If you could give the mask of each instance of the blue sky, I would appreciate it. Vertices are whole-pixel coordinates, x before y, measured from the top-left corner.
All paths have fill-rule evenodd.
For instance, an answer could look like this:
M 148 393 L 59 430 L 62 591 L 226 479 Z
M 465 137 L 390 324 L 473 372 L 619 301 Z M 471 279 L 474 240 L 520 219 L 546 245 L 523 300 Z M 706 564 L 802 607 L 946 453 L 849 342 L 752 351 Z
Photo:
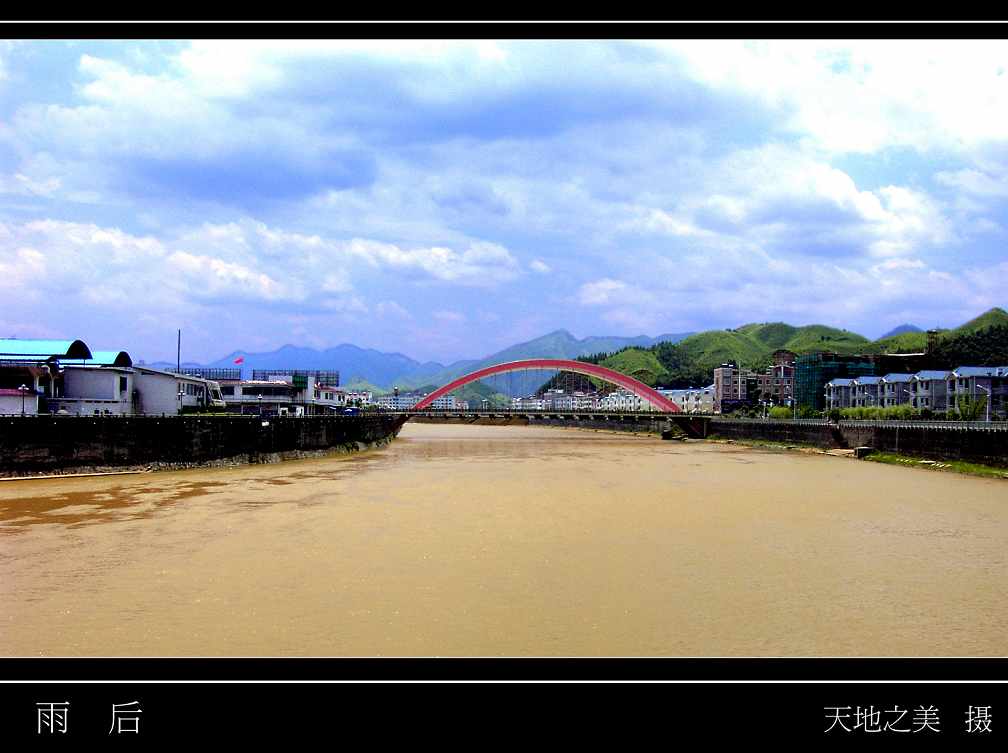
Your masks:
M 443 362 L 485 354 L 558 328 L 585 335 L 679 332 L 777 320 L 844 326 L 873 337 L 906 320 L 922 326 L 953 326 L 1006 300 L 1005 210 L 1008 205 L 1008 48 L 999 41 L 523 41 L 0 42 L 0 336 L 82 338 L 97 349 L 125 349 L 145 359 L 174 358 L 175 328 L 182 327 L 186 360 L 209 361 L 236 349 L 262 352 L 289 343 L 322 348 L 346 342 Z

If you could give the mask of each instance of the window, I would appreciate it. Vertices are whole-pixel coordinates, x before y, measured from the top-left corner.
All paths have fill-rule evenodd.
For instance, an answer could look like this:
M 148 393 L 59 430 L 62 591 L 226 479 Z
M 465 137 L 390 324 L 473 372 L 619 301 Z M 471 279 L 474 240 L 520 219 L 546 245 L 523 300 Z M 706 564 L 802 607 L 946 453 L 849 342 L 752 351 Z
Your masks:
M 127 377 L 125 376 L 119 376 L 119 389 L 120 393 L 124 393 L 128 390 Z

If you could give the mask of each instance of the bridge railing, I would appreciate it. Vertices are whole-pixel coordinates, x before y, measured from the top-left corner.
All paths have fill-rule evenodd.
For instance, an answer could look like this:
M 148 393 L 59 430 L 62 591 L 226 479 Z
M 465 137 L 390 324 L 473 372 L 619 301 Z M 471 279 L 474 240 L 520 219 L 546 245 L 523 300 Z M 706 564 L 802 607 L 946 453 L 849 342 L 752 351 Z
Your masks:
M 568 410 L 544 409 L 503 408 L 437 409 L 426 409 L 417 410 L 409 408 L 397 410 L 389 409 L 386 412 L 397 412 L 415 415 L 499 415 L 503 414 L 520 415 L 584 415 L 588 414 L 599 415 L 623 415 L 665 417 L 674 416 L 689 416 L 693 414 L 673 413 L 655 410 L 647 411 L 618 410 L 595 408 L 585 408 Z
M 848 428 L 870 427 L 889 428 L 895 427 L 900 428 L 911 428 L 969 430 L 1008 431 L 1008 422 L 1002 421 L 933 421 L 893 420 L 889 421 L 871 420 L 841 420 L 838 425 Z
M 786 419 L 735 417 L 729 415 L 711 414 L 705 414 L 705 417 L 719 421 L 740 423 L 763 424 L 769 423 L 776 424 L 805 425 L 829 425 L 829 420 L 824 418 Z

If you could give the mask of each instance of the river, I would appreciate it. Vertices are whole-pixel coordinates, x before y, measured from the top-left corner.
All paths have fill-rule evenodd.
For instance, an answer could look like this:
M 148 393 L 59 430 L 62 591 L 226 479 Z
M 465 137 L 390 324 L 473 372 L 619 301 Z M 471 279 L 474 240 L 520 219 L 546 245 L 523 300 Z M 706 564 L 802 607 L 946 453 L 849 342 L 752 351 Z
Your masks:
M 355 455 L 257 466 L 69 479 L 0 482 L 0 654 L 7 656 L 1004 656 L 1008 649 L 1008 482 L 833 457 L 572 429 L 408 424 L 389 446 Z

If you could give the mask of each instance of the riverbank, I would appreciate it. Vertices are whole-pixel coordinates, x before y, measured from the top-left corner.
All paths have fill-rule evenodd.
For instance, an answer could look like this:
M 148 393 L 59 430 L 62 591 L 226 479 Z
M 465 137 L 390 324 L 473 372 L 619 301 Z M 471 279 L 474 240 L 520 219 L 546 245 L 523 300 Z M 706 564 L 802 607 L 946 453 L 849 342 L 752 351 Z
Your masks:
M 348 416 L 277 417 L 203 416 L 160 417 L 46 417 L 12 418 L 0 421 L 0 477 L 18 478 L 89 473 L 118 473 L 276 463 L 287 460 L 317 458 L 382 446 L 398 435 L 406 417 L 394 414 Z
M 380 448 L 390 443 L 394 435 L 371 442 L 354 442 L 317 450 L 296 450 L 273 453 L 258 454 L 252 459 L 245 455 L 199 462 L 157 462 L 145 465 L 121 466 L 82 466 L 46 471 L 0 472 L 0 482 L 31 479 L 53 479 L 131 475 L 165 471 L 174 471 L 205 468 L 231 468 L 249 465 L 272 464 L 295 460 L 307 460 L 341 456 Z
M 863 458 L 873 462 L 942 471 L 948 471 L 962 474 L 989 478 L 1008 479 L 1008 469 L 955 460 L 939 461 L 924 459 L 891 453 L 872 453 Z
M 861 459 L 885 464 L 950 472 L 987 478 L 1008 479 L 1008 468 L 999 467 L 957 460 L 934 460 L 893 453 L 872 452 Z M 810 443 L 792 442 L 776 442 L 767 440 L 726 438 L 713 435 L 706 440 L 714 443 L 736 445 L 765 450 L 790 451 L 855 459 L 854 449 L 826 449 Z

